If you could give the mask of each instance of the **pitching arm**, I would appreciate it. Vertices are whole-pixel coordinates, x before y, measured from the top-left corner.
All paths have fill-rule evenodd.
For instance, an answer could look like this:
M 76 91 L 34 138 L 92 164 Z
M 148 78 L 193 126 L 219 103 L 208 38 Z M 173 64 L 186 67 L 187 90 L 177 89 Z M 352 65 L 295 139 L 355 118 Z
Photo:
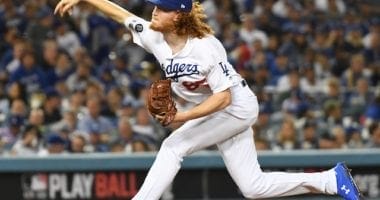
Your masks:
M 61 0 L 57 5 L 54 12 L 55 14 L 59 13 L 62 17 L 65 13 L 70 13 L 71 8 L 80 2 L 85 2 L 93 6 L 107 16 L 116 21 L 120 23 L 123 23 L 127 17 L 133 16 L 135 15 L 120 6 L 110 1 L 106 0 Z

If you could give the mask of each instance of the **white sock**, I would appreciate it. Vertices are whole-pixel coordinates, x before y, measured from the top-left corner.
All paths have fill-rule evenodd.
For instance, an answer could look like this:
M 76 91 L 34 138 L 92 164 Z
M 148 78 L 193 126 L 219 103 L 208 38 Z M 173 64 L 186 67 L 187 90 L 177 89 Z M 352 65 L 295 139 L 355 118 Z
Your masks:
M 326 192 L 329 194 L 337 194 L 337 183 L 335 171 L 334 169 L 331 169 L 325 172 L 327 176 L 327 181 L 328 179 L 326 186 Z

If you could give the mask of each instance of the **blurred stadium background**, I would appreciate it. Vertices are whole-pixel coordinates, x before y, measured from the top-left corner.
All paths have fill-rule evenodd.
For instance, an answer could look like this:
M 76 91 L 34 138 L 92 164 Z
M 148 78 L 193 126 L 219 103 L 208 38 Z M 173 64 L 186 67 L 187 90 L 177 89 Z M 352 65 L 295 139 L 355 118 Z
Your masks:
M 151 82 L 162 77 L 154 57 L 132 43 L 131 36 L 123 25 L 115 23 L 86 4 L 80 4 L 74 8 L 72 15 L 61 18 L 52 14 L 58 0 L 0 0 L 0 150 L 0 186 L 5 199 L 128 199 L 134 194 L 141 183 L 162 141 L 178 124 L 164 128 L 151 119 L 144 106 L 145 93 Z M 337 161 L 346 161 L 353 169 L 353 173 L 367 199 L 380 199 L 380 75 L 380 1 L 369 0 L 201 0 L 211 26 L 227 50 L 229 59 L 257 95 L 260 103 L 260 114 L 257 122 L 253 127 L 255 140 L 263 170 L 308 171 L 318 171 L 332 167 Z M 242 199 L 241 195 L 224 168 L 223 163 L 214 148 L 210 148 L 185 160 L 184 167 L 163 199 Z M 149 20 L 152 8 L 140 0 L 115 0 L 116 3 Z M 178 109 L 189 109 L 192 105 L 176 97 Z M 318 196 L 305 196 L 291 199 L 338 199 Z

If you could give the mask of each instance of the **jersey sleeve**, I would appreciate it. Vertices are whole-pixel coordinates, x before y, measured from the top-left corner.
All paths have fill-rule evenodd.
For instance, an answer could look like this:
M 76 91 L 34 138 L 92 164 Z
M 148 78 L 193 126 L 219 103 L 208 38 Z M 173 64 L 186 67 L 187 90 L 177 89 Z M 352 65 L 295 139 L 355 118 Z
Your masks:
M 214 38 L 211 41 L 212 54 L 210 57 L 209 64 L 210 68 L 207 77 L 207 81 L 209 86 L 213 92 L 214 93 L 220 92 L 225 90 L 233 86 L 232 76 L 235 72 L 234 70 L 227 60 L 226 54 L 224 49 L 218 41 Z
M 213 93 L 217 93 L 225 90 L 231 87 L 232 86 L 232 82 L 231 82 L 229 77 L 228 74 L 224 73 L 222 67 L 217 64 L 212 66 L 207 76 L 207 81 L 210 88 L 213 92 Z
M 228 61 L 226 51 L 221 43 L 214 37 L 210 37 L 208 47 L 210 50 L 211 54 L 209 58 L 210 69 L 208 74 L 207 79 L 208 84 L 213 92 L 214 93 L 220 92 L 225 90 L 235 85 L 233 80 L 236 73 L 235 69 L 232 66 Z
M 147 21 L 139 17 L 135 16 L 131 17 L 129 17 L 124 21 L 124 25 L 131 31 L 134 43 L 143 48 L 147 51 L 151 53 L 153 52 L 154 46 L 158 39 L 161 35 L 160 33 L 152 30 L 149 26 L 150 26 L 150 22 Z

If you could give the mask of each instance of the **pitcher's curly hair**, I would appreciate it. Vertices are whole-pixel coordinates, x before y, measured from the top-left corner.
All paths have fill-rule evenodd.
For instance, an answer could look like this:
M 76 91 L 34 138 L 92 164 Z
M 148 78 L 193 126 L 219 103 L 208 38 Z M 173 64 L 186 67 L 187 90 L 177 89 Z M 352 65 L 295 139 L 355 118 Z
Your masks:
M 206 19 L 207 17 L 202 6 L 199 2 L 194 2 L 193 5 L 192 11 L 187 13 L 188 12 L 181 12 L 179 17 L 177 21 L 175 21 L 175 25 L 174 23 L 176 33 L 181 36 L 184 35 L 188 35 L 191 37 L 202 38 L 210 34 L 214 34 L 214 33 L 211 27 L 206 23 Z

